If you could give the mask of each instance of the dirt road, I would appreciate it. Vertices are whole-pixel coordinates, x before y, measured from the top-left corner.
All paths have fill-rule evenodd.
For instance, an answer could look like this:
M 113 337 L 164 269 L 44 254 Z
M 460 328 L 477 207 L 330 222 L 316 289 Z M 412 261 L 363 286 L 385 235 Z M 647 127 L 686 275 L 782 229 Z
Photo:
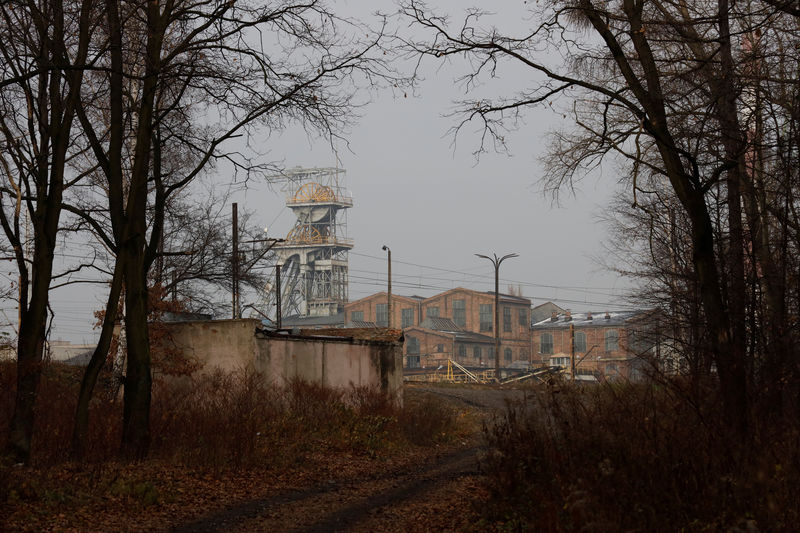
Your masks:
M 377 469 L 335 477 L 314 486 L 281 491 L 211 513 L 172 529 L 176 532 L 257 531 L 289 531 L 311 533 L 338 531 L 441 531 L 468 530 L 476 527 L 475 502 L 481 499 L 480 486 L 479 457 L 482 450 L 481 435 L 477 432 L 454 444 L 431 449 L 426 453 Z M 432 394 L 456 405 L 467 405 L 485 420 L 502 411 L 508 401 L 523 400 L 524 394 L 517 390 L 475 389 L 413 385 L 406 394 Z

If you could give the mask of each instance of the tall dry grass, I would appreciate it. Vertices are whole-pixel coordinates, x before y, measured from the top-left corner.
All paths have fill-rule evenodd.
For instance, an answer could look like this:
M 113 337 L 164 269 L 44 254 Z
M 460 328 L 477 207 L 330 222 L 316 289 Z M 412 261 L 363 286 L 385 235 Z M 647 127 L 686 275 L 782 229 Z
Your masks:
M 797 529 L 800 518 L 800 433 L 796 424 L 754 426 L 750 438 L 735 438 L 720 421 L 721 405 L 710 391 L 700 403 L 690 401 L 678 382 L 667 386 L 622 384 L 581 389 L 562 385 L 539 391 L 535 407 L 511 406 L 503 421 L 487 431 L 491 452 L 485 462 L 491 502 L 485 507 L 488 519 L 508 530 L 565 531 L 665 531 L 694 530 L 787 531 Z
M 260 374 L 242 370 L 230 373 L 223 372 L 154 382 L 151 413 L 151 457 L 197 467 L 232 467 L 255 464 L 279 465 L 300 462 L 309 453 L 322 450 L 374 455 L 395 446 L 414 444 L 423 445 L 449 437 L 455 425 L 456 415 L 451 409 L 431 399 L 406 401 L 402 406 L 373 388 L 332 389 L 299 380 L 280 386 L 269 383 Z M 67 461 L 78 388 L 82 369 L 53 363 L 45 367 L 37 401 L 32 460 L 33 466 L 45 466 Z M 90 407 L 91 426 L 87 446 L 87 461 L 103 461 L 116 458 L 121 434 L 122 402 L 106 378 L 101 380 Z M 13 363 L 0 363 L 0 439 L 7 436 L 14 395 L 15 371 Z

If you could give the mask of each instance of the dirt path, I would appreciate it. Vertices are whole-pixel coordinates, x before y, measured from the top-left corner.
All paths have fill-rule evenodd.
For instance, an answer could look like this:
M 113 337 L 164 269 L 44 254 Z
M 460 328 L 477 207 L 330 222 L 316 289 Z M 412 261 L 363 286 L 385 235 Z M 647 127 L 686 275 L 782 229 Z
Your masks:
M 478 458 L 482 450 L 480 436 L 477 432 L 462 441 L 446 447 L 432 448 L 429 452 L 391 466 L 331 479 L 315 486 L 275 492 L 201 517 L 170 530 L 179 533 L 229 531 L 239 532 L 258 531 L 290 531 L 308 533 L 339 531 L 424 531 L 469 529 L 476 518 L 473 502 L 480 498 Z M 414 386 L 413 394 L 432 394 L 462 406 L 467 404 L 487 420 L 505 408 L 507 401 L 523 400 L 523 392 L 511 390 L 468 389 L 422 386 Z

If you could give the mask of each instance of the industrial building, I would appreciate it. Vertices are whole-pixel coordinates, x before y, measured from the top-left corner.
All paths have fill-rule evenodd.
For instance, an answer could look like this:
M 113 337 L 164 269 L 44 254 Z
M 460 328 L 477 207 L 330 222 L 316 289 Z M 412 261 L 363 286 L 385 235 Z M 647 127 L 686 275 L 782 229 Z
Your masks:
M 570 374 L 575 373 L 576 379 L 593 380 L 639 380 L 661 360 L 661 343 L 658 324 L 659 314 L 655 311 L 640 311 L 593 313 L 573 313 L 569 311 L 559 314 L 554 311 L 550 318 L 534 323 L 532 328 L 533 361 L 536 366 L 556 366 L 564 368 Z
M 407 367 L 429 367 L 449 358 L 468 366 L 494 366 L 494 291 L 484 292 L 461 288 L 455 288 L 427 298 L 392 295 L 391 314 L 387 292 L 377 293 L 347 304 L 345 308 L 345 325 L 363 326 L 370 322 L 381 327 L 388 326 L 404 330 L 406 341 L 404 363 Z M 508 366 L 517 361 L 530 362 L 531 331 L 530 326 L 531 299 L 505 294 L 500 294 L 500 340 L 501 366 Z

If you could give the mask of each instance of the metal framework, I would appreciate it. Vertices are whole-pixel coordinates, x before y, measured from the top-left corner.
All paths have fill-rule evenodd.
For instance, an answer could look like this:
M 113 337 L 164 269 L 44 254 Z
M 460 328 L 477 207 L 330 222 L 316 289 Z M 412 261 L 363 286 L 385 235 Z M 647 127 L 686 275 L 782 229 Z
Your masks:
M 294 168 L 278 176 L 275 181 L 286 181 L 282 189 L 286 196 L 286 204 L 294 213 L 296 221 L 283 243 L 276 245 L 277 264 L 281 266 L 281 299 L 282 317 L 294 315 L 317 316 L 329 316 L 340 312 L 348 299 L 348 253 L 354 242 L 346 237 L 346 212 L 353 204 L 352 197 L 348 196 L 343 186 L 345 170 L 337 168 Z M 275 283 L 268 284 L 264 308 L 272 315 L 276 299 Z

